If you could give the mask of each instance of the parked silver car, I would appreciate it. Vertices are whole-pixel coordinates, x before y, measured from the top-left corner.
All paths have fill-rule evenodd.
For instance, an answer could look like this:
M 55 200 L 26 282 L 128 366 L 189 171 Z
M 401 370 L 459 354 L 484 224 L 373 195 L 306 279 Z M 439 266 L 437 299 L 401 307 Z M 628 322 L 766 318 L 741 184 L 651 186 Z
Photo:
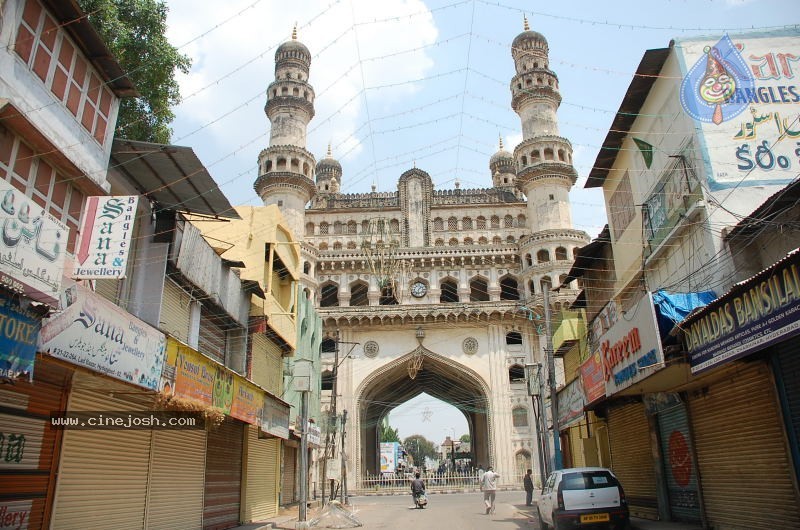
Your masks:
M 585 527 L 603 526 L 622 530 L 629 526 L 629 511 L 622 486 L 611 470 L 598 467 L 583 467 L 557 470 L 550 475 L 545 483 L 537 506 L 541 529 L 551 527 L 557 530 Z

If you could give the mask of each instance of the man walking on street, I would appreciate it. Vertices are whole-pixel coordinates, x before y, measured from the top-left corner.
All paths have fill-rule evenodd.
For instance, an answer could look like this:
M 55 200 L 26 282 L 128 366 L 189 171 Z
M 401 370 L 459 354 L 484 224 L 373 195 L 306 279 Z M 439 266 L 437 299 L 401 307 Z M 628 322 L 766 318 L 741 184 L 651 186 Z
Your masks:
M 484 493 L 484 502 L 486 506 L 485 514 L 494 513 L 495 509 L 496 485 L 497 479 L 501 476 L 494 472 L 492 466 L 488 466 L 487 470 L 481 478 L 480 484 L 480 488 Z
M 526 494 L 526 506 L 532 506 L 533 487 L 532 474 L 532 470 L 528 469 L 526 474 L 523 479 L 524 487 Z

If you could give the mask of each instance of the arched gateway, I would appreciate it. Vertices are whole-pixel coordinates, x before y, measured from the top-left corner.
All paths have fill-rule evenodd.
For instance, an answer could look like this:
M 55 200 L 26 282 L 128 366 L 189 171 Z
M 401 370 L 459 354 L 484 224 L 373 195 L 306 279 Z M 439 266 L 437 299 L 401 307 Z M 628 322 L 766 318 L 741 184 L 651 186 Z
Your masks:
M 416 349 L 386 364 L 373 372 L 361 384 L 356 394 L 357 414 L 355 421 L 361 425 L 357 438 L 355 453 L 361 456 L 357 461 L 358 475 L 369 474 L 373 475 L 379 473 L 379 424 L 392 409 L 424 392 L 452 405 L 461 411 L 466 417 L 471 441 L 471 457 L 474 463 L 493 463 L 490 432 L 491 416 L 489 405 L 489 389 L 485 380 L 473 370 L 451 359 L 433 352 L 420 344 Z M 402 433 L 403 437 L 416 433 Z

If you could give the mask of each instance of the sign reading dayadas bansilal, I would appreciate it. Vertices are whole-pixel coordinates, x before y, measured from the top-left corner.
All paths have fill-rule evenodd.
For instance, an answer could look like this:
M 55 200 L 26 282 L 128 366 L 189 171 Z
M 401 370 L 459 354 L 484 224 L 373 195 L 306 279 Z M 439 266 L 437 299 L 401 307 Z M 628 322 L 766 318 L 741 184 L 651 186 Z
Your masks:
M 691 371 L 695 374 L 762 349 L 776 342 L 785 340 L 800 333 L 800 251 L 796 250 L 786 258 L 747 281 L 738 285 L 726 295 L 711 303 L 696 315 L 688 318 L 682 324 L 686 346 L 690 356 Z

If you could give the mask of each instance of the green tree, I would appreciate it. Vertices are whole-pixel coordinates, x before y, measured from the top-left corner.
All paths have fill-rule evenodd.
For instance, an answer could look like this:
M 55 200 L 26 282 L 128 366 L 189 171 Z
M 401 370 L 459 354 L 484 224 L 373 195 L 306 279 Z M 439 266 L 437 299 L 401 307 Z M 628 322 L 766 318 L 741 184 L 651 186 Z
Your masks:
M 404 449 L 413 457 L 414 465 L 420 468 L 424 463 L 426 457 L 435 458 L 437 454 L 436 448 L 434 443 L 428 440 L 422 435 L 415 434 L 406 438 L 403 442 Z
M 141 97 L 122 99 L 115 134 L 122 138 L 159 143 L 169 143 L 172 131 L 169 125 L 175 117 L 171 107 L 180 102 L 180 92 L 176 77 L 177 72 L 187 73 L 191 65 L 190 57 L 179 53 L 166 39 L 166 21 L 168 9 L 164 0 L 78 0 L 79 5 L 89 16 L 89 21 L 93 24 L 133 83 Z
M 380 442 L 399 442 L 400 440 L 397 428 L 392 428 L 386 422 L 380 424 Z
M 470 441 L 470 435 L 468 434 L 464 434 L 460 437 L 460 441 L 462 442 L 469 443 Z

